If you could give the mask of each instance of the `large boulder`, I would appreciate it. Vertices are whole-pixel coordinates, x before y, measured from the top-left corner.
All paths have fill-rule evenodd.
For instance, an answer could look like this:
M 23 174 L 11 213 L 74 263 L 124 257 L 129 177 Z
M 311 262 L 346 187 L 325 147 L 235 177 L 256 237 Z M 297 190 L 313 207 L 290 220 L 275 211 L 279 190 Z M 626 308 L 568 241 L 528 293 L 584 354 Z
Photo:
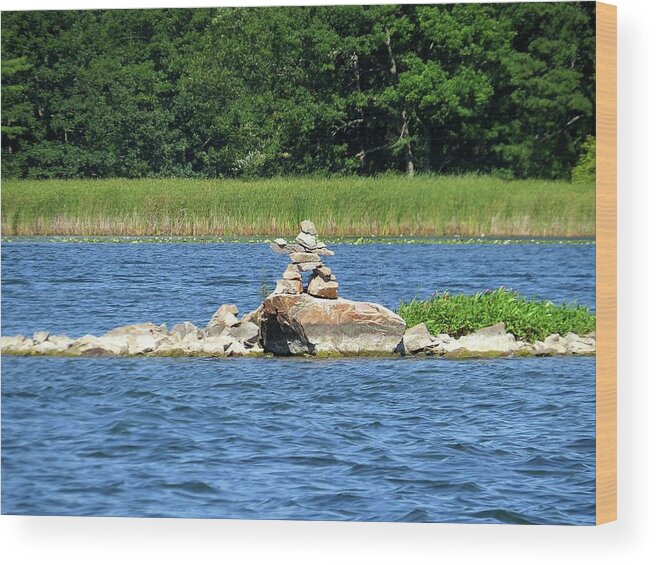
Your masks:
M 265 351 L 278 355 L 317 354 L 341 354 L 352 355 L 376 353 L 381 354 L 390 354 L 398 351 L 406 326 L 404 320 L 390 310 L 380 305 L 367 302 L 358 302 L 340 298 L 329 300 L 313 297 L 307 294 L 300 295 L 271 295 L 265 299 L 260 320 L 260 341 Z

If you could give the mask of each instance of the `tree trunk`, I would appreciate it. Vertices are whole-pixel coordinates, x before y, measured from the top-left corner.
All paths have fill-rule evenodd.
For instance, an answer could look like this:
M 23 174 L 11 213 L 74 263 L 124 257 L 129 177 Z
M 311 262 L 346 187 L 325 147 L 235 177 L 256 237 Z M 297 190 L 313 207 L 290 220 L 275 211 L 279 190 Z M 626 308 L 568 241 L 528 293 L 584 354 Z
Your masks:
M 415 169 L 414 156 L 410 140 L 411 136 L 409 124 L 409 120 L 406 109 L 402 101 L 400 103 L 400 114 L 401 118 L 399 127 L 400 131 L 399 140 L 404 143 L 404 157 L 406 165 L 406 173 L 410 176 L 414 176 Z M 388 27 L 385 25 L 386 39 L 386 44 L 390 62 L 390 72 L 394 83 L 398 84 L 398 71 L 394 55 L 391 44 L 391 34 Z

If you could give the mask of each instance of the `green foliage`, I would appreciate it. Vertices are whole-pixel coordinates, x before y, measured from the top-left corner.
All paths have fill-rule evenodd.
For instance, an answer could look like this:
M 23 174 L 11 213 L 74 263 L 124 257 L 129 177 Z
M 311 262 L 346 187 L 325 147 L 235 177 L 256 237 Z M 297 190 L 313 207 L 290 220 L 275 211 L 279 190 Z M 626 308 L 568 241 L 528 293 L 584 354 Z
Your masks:
M 592 136 L 588 136 L 582 145 L 582 152 L 576 165 L 572 170 L 572 182 L 577 183 L 586 183 L 595 182 L 596 178 L 596 139 Z
M 487 176 L 448 176 L 418 175 L 412 178 L 392 174 L 375 177 L 285 177 L 247 181 L 234 179 L 214 180 L 194 179 L 4 180 L 2 189 L 2 229 L 4 235 L 52 234 L 57 235 L 297 235 L 299 221 L 311 217 L 322 235 L 403 236 L 450 235 L 545 236 L 589 236 L 595 233 L 595 184 L 572 184 L 567 182 L 530 180 L 506 181 Z
M 525 299 L 515 292 L 502 288 L 492 291 L 479 292 L 472 296 L 464 295 L 453 295 L 446 291 L 441 294 L 436 294 L 428 300 L 422 301 L 413 300 L 408 303 L 401 303 L 398 313 L 406 322 L 409 327 L 424 322 L 432 335 L 444 333 L 457 337 L 471 333 L 479 329 L 503 322 L 507 331 L 520 340 L 531 342 L 544 339 L 551 334 L 559 334 L 563 336 L 570 332 L 583 335 L 595 330 L 596 317 L 587 307 L 576 305 L 556 305 L 548 301 L 533 301 Z
M 415 169 L 427 173 L 488 173 L 509 178 L 569 178 L 581 148 L 579 141 L 594 133 L 594 3 L 551 3 L 351 6 L 5 12 L 2 19 L 3 86 L 3 175 L 26 178 L 147 177 L 259 178 L 285 175 L 368 174 Z

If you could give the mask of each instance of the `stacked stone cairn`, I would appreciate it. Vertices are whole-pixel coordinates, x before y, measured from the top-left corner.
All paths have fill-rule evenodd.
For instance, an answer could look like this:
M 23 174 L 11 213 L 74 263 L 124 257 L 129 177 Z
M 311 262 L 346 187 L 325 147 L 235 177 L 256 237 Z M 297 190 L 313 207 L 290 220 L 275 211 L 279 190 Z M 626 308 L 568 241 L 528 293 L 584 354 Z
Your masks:
M 275 239 L 270 248 L 276 253 L 289 255 L 290 263 L 277 284 L 273 294 L 283 294 L 298 295 L 304 292 L 317 298 L 338 299 L 338 283 L 330 268 L 323 264 L 321 256 L 334 256 L 334 251 L 328 249 L 324 243 L 318 240 L 318 233 L 314 223 L 308 220 L 303 220 L 300 225 L 301 229 L 294 243 L 289 243 L 283 238 Z M 302 272 L 312 271 L 306 290 L 303 286 Z

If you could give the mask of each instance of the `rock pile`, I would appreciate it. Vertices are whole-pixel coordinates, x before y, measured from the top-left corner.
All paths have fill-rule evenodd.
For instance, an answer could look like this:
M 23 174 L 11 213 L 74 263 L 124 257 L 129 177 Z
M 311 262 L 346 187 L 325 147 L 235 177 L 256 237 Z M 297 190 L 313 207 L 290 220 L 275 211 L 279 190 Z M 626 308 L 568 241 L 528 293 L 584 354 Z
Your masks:
M 304 292 L 317 298 L 338 299 L 338 282 L 331 269 L 323 264 L 321 256 L 333 256 L 334 252 L 328 249 L 325 244 L 318 239 L 318 233 L 314 223 L 308 220 L 303 220 L 300 226 L 300 231 L 293 244 L 282 238 L 275 239 L 270 248 L 276 253 L 289 255 L 290 263 L 283 274 L 282 279 L 278 280 L 273 294 L 299 295 Z M 312 271 L 306 289 L 303 285 L 302 273 Z

